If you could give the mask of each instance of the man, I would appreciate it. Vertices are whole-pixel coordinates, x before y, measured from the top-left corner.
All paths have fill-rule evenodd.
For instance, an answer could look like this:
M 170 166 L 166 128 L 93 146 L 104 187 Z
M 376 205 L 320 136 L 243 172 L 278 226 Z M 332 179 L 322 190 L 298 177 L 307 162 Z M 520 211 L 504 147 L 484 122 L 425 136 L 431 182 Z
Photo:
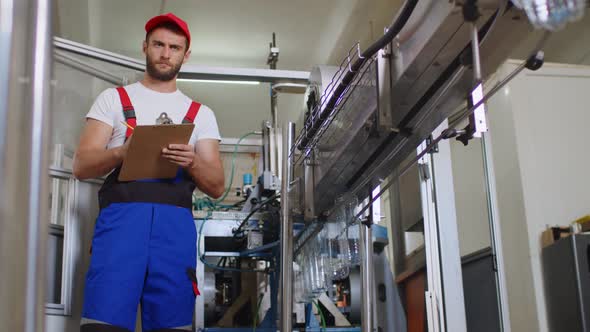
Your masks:
M 219 197 L 224 189 L 224 177 L 218 147 L 220 137 L 215 117 L 211 109 L 192 101 L 176 88 L 176 78 L 181 66 L 189 58 L 190 34 L 187 24 L 171 13 L 152 18 L 145 25 L 146 37 L 142 47 L 146 57 L 146 71 L 141 81 L 127 86 L 104 91 L 96 100 L 89 113 L 74 160 L 74 174 L 78 179 L 94 178 L 109 174 L 99 193 L 100 214 L 97 219 L 92 245 L 92 258 L 86 280 L 81 327 L 81 331 L 134 331 L 137 306 L 141 304 L 143 331 L 182 331 L 191 329 L 195 297 L 198 290 L 192 272 L 196 267 L 196 231 L 191 212 L 192 193 L 196 186 L 211 197 Z M 132 136 L 132 128 L 136 125 L 153 125 L 164 111 L 174 124 L 194 121 L 195 128 L 188 144 L 173 144 L 162 150 L 162 157 L 179 166 L 179 173 L 174 180 L 151 180 L 128 182 L 118 182 L 117 178 Z

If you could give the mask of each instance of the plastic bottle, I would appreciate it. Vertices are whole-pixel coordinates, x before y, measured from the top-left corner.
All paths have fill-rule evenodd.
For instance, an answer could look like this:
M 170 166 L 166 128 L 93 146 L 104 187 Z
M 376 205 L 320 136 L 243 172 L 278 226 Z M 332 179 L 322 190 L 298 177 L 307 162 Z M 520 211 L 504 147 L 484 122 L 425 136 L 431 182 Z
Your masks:
M 309 241 L 309 245 L 311 265 L 313 271 L 312 274 L 312 292 L 315 298 L 327 290 L 328 284 L 328 278 L 326 268 L 327 264 L 326 260 L 327 256 L 326 251 L 323 247 L 322 238 L 319 233 L 315 238 Z
M 347 277 L 349 273 L 349 267 L 351 266 L 350 257 L 350 250 L 345 230 L 346 230 L 346 224 L 342 219 L 337 221 L 328 223 L 324 226 L 326 231 L 326 237 L 328 240 L 329 247 L 330 271 L 329 276 L 334 280 L 340 280 Z
M 586 4 L 586 0 L 511 0 L 519 8 L 524 9 L 529 19 L 534 26 L 538 28 L 543 28 L 549 30 L 557 30 L 563 27 L 566 23 L 580 19 L 584 13 Z
M 346 230 L 346 236 L 348 240 L 350 252 L 350 266 L 356 266 L 360 265 L 361 261 L 360 249 L 359 234 L 359 220 L 350 224 L 349 224 Z

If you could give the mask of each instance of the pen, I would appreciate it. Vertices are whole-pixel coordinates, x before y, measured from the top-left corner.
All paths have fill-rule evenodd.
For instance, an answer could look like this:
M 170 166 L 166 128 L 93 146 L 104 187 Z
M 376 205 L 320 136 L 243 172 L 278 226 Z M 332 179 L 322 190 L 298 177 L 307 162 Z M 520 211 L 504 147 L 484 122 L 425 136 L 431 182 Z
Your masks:
M 120 122 L 125 125 L 127 127 L 132 130 L 133 130 L 135 129 L 126 122 L 122 121 Z

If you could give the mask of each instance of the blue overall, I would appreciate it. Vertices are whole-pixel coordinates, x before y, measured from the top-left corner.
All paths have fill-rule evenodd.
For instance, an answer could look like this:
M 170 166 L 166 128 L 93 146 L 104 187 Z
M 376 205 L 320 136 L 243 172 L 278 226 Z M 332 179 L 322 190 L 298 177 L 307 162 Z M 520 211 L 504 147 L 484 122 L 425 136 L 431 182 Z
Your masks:
M 196 186 L 185 171 L 180 170 L 174 180 L 150 180 L 123 182 L 117 180 L 120 171 L 119 167 L 108 176 L 99 193 L 100 212 L 96 222 L 92 246 L 91 262 L 86 278 L 81 331 L 134 331 L 138 304 L 141 304 L 142 331 L 152 331 L 176 329 L 189 331 L 192 325 L 196 288 L 194 273 L 196 266 L 196 230 L 191 211 L 192 192 Z M 127 122 L 135 126 L 135 113 L 124 88 L 118 88 Z M 183 122 L 193 122 L 200 105 L 193 102 Z
M 138 302 L 141 304 L 143 331 L 149 331 L 165 328 L 178 328 L 191 326 L 192 322 L 195 296 L 190 279 L 186 272 L 187 268 L 196 269 L 196 230 L 191 211 L 185 208 L 165 204 L 143 203 L 114 203 L 102 209 L 96 222 L 94 237 L 92 243 L 92 255 L 90 267 L 86 279 L 84 306 L 82 315 L 84 318 L 125 328 L 134 332 Z

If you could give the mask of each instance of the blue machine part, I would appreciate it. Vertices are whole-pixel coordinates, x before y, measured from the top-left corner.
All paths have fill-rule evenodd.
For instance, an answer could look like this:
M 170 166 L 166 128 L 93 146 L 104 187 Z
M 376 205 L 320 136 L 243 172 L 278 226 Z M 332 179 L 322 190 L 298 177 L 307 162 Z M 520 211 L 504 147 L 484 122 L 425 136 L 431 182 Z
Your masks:
M 386 227 L 374 224 L 374 225 L 370 226 L 373 228 L 373 240 L 375 241 L 379 241 L 385 244 L 388 244 L 388 240 L 387 229 Z
M 252 174 L 250 173 L 247 173 L 243 174 L 243 186 L 252 185 Z

